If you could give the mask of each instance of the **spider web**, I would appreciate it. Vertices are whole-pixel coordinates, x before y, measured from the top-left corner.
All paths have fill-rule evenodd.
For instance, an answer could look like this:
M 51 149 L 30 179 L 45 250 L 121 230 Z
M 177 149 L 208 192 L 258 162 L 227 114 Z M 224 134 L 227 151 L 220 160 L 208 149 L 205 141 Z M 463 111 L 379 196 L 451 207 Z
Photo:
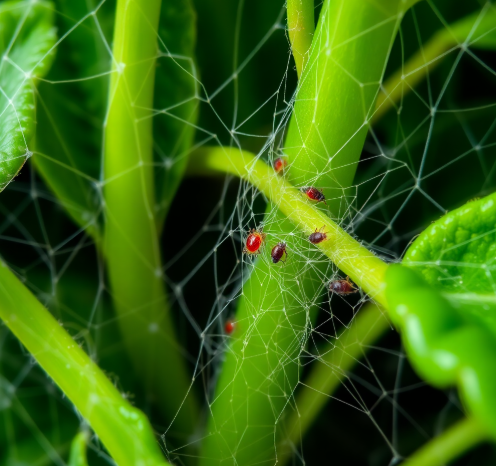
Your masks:
M 257 260 L 268 264 L 269 275 L 256 278 L 270 283 L 276 293 L 293 294 L 285 315 L 302 314 L 306 324 L 298 328 L 289 317 L 278 317 L 276 328 L 289 326 L 294 334 L 288 345 L 296 354 L 277 353 L 276 336 L 263 336 L 279 359 L 273 374 L 298 366 L 297 384 L 286 386 L 274 379 L 268 397 L 273 410 L 272 425 L 248 425 L 246 429 L 258 429 L 269 437 L 274 459 L 282 444 L 292 452 L 292 464 L 317 463 L 323 450 L 338 464 L 394 465 L 464 415 L 455 391 L 437 392 L 418 379 L 407 361 L 399 336 L 379 313 L 376 320 L 390 329 L 380 340 L 365 344 L 353 337 L 354 322 L 372 300 L 361 291 L 346 297 L 329 294 L 325 283 L 345 276 L 295 228 L 286 232 L 288 264 L 271 265 L 269 252 L 277 237 L 270 232 L 280 218 L 275 206 L 266 211 L 267 199 L 249 184 L 231 176 L 184 178 L 172 204 L 161 241 L 164 251 L 164 281 L 168 288 L 179 340 L 191 370 L 191 384 L 204 405 L 195 436 L 186 439 L 174 437 L 174 423 L 160 418 L 149 405 L 139 405 L 140 395 L 111 305 L 112 296 L 102 260 L 87 229 L 74 226 L 63 205 L 29 164 L 0 197 L 0 252 L 10 266 L 102 368 L 122 392 L 148 414 L 168 459 L 178 464 L 189 464 L 201 455 L 206 426 L 215 421 L 216 386 L 236 332 L 229 336 L 224 330 L 225 322 L 233 318 L 241 298 L 250 306 L 246 285 L 251 276 L 258 273 Z M 468 41 L 449 48 L 419 68 L 427 69 L 426 78 L 412 88 L 405 84 L 399 102 L 370 128 L 352 188 L 339 194 L 341 226 L 385 260 L 399 261 L 412 238 L 447 211 L 494 190 L 496 168 L 494 147 L 496 134 L 495 55 Z M 160 57 L 199 77 L 196 91 L 183 101 L 196 100 L 200 114 L 193 148 L 184 153 L 164 153 L 156 146 L 157 169 L 169 169 L 198 147 L 217 144 L 249 150 L 269 163 L 284 155 L 284 140 L 295 98 L 296 74 L 288 43 L 284 3 L 231 1 L 216 18 L 215 2 L 197 2 L 198 22 L 197 60 L 169 53 L 167 39 L 160 36 Z M 85 422 L 5 326 L 0 327 L 0 464 L 66 464 L 71 439 Z M 88 75 L 69 67 L 63 77 L 52 74 L 40 84 L 36 105 L 43 106 L 67 86 L 108 80 L 113 57 L 109 24 L 115 4 L 106 0 L 97 5 L 87 1 L 79 17 L 68 19 L 55 1 L 59 32 L 58 55 L 68 53 L 72 33 L 96 25 L 94 39 L 107 67 Z M 404 66 L 417 50 L 423 51 L 436 31 L 450 29 L 452 23 L 471 13 L 482 17 L 495 8 L 489 1 L 478 6 L 438 0 L 418 4 L 405 16 L 391 52 L 385 79 Z M 309 432 L 290 441 L 280 421 L 298 412 L 297 395 L 306 388 L 309 374 L 321 364 L 342 378 L 335 392 L 314 394 L 327 399 Z M 266 245 L 257 258 L 241 254 L 248 230 L 262 225 L 267 234 Z M 87 126 L 69 136 L 84 144 L 86 128 L 101 142 L 105 115 L 87 114 Z M 292 275 L 291 261 L 312 272 L 313 292 L 294 296 L 300 277 Z M 356 344 L 363 349 L 352 370 L 341 370 L 338 356 L 331 365 L 327 356 L 334 351 L 345 354 Z M 102 188 L 104 184 L 101 161 L 85 177 L 94 187 L 97 212 L 103 212 Z M 253 308 L 250 316 L 235 322 L 249 335 L 256 335 L 265 310 Z M 95 436 L 89 442 L 90 464 L 114 464 Z M 458 462 L 465 465 L 491 461 L 493 452 L 482 446 Z M 177 119 L 173 108 L 155 108 L 154 118 Z M 61 134 L 68 129 L 55 119 L 38 122 Z M 231 455 L 224 456 L 225 464 L 236 464 L 236 445 L 231 445 Z M 65 105 L 76 112 L 78 95 Z M 49 156 L 32 146 L 34 157 Z

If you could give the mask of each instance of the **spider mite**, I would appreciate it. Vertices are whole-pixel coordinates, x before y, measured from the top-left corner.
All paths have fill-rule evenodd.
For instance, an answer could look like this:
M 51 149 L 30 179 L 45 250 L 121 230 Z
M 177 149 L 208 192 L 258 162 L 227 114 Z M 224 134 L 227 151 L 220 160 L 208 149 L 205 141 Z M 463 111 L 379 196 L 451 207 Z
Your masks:
M 286 249 L 286 243 L 282 242 L 280 242 L 272 248 L 271 255 L 273 263 L 278 263 L 282 258 L 285 253 L 286 257 L 282 262 L 286 263 L 285 262 L 288 256 Z
M 301 192 L 305 194 L 309 199 L 319 202 L 323 202 L 327 205 L 326 203 L 324 194 L 322 189 L 318 189 L 314 187 L 301 187 Z
M 318 231 L 316 228 L 315 232 L 310 235 L 308 239 L 313 244 L 317 244 L 327 239 L 327 236 L 325 231 L 324 233 L 325 226 L 324 224 Z
M 248 237 L 247 237 L 245 246 L 242 253 L 249 254 L 258 254 L 261 252 L 260 249 L 264 242 L 266 236 L 263 232 L 262 228 L 258 229 L 252 228 L 249 233 Z
M 358 291 L 354 284 L 350 280 L 347 276 L 346 279 L 342 279 L 336 280 L 329 282 L 329 291 L 338 295 L 346 295 L 354 293 Z
M 236 328 L 236 322 L 234 322 L 234 321 L 230 319 L 226 321 L 224 328 L 226 334 L 230 335 L 233 333 Z
M 273 164 L 274 171 L 278 174 L 283 174 L 284 171 L 287 165 L 287 161 L 284 159 L 280 157 L 276 159 Z

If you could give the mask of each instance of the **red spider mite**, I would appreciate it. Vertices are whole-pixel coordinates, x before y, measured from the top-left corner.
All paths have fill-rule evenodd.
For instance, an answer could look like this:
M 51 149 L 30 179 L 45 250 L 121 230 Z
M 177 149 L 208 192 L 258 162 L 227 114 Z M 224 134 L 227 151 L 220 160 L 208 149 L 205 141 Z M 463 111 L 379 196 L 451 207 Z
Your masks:
M 309 199 L 319 202 L 324 202 L 327 206 L 325 199 L 322 189 L 318 189 L 314 187 L 302 187 L 301 190 Z
M 272 248 L 271 255 L 273 263 L 278 263 L 282 258 L 285 253 L 286 257 L 282 262 L 286 263 L 285 262 L 288 256 L 286 249 L 286 243 L 282 242 L 280 242 Z
M 236 327 L 236 322 L 234 322 L 234 321 L 230 319 L 226 321 L 224 329 L 225 329 L 225 333 L 229 335 L 232 334 Z
M 263 232 L 261 228 L 258 230 L 253 227 L 250 231 L 248 236 L 246 240 L 246 244 L 243 250 L 243 253 L 248 254 L 258 254 L 261 252 L 260 249 L 264 242 L 266 236 Z
M 279 174 L 282 174 L 287 165 L 287 161 L 284 159 L 280 157 L 276 159 L 273 164 L 274 171 Z
M 347 276 L 346 279 L 342 279 L 336 280 L 329 282 L 329 291 L 338 295 L 345 295 L 352 294 L 358 291 L 354 284 L 350 280 Z
M 313 244 L 317 244 L 327 239 L 326 231 L 324 233 L 325 225 L 318 230 L 316 229 L 314 233 L 312 233 L 309 237 L 309 241 Z

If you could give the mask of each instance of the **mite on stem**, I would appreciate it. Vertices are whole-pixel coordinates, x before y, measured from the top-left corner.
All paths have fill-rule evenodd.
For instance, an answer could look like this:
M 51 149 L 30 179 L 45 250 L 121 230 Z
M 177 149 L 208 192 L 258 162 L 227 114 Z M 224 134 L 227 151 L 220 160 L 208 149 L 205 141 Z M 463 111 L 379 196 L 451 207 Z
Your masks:
M 306 195 L 309 199 L 318 202 L 323 202 L 327 205 L 324 194 L 322 189 L 320 189 L 313 187 L 301 187 L 301 192 Z
M 317 244 L 327 239 L 327 235 L 325 231 L 325 225 L 318 230 L 316 229 L 314 230 L 316 231 L 309 236 L 309 241 L 313 244 Z
M 335 294 L 343 296 L 355 293 L 359 290 L 351 281 L 348 276 L 346 279 L 341 279 L 330 281 L 328 287 L 329 291 Z
M 278 263 L 282 258 L 284 254 L 286 256 L 284 260 L 282 260 L 282 262 L 286 262 L 288 256 L 286 248 L 286 243 L 282 242 L 280 242 L 272 248 L 271 254 L 272 262 L 274 263 Z
M 252 228 L 249 233 L 248 237 L 247 237 L 244 249 L 243 248 L 243 253 L 251 255 L 256 255 L 260 253 L 265 240 L 266 234 L 264 233 L 262 228 L 256 229 Z

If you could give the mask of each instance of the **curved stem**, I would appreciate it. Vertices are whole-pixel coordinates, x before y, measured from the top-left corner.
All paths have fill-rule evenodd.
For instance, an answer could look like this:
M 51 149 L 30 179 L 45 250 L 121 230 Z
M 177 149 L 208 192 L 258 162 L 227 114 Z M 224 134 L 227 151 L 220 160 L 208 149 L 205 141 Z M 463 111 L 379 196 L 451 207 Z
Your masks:
M 317 245 L 337 266 L 375 300 L 385 306 L 383 292 L 383 278 L 388 265 L 373 254 L 322 212 L 310 204 L 299 191 L 283 178 L 275 174 L 273 169 L 249 152 L 232 148 L 218 147 L 204 147 L 195 151 L 191 156 L 188 170 L 192 173 L 199 173 L 204 174 L 208 171 L 230 173 L 248 181 L 264 193 L 267 198 L 275 204 L 284 215 L 306 235 L 310 235 L 317 228 L 323 227 L 327 234 L 327 240 L 322 242 Z
M 86 446 L 89 439 L 89 433 L 86 431 L 80 431 L 74 438 L 71 445 L 70 454 L 68 462 L 68 466 L 88 466 L 86 451 L 87 447 Z
M 372 123 L 376 122 L 393 107 L 397 105 L 403 97 L 418 85 L 452 51 L 459 49 L 460 44 L 481 48 L 492 47 L 491 36 L 496 19 L 496 11 L 488 3 L 482 11 L 467 16 L 446 28 L 437 31 L 429 41 L 424 45 L 397 71 L 383 84 L 382 91 L 377 98 L 376 109 L 372 118 Z
M 314 13 L 314 0 L 287 0 L 287 10 L 288 30 L 292 51 L 296 66 L 298 77 L 301 77 L 303 69 L 308 59 L 310 47 L 312 43 L 313 36 L 315 28 Z
M 109 277 L 119 324 L 136 372 L 143 378 L 149 399 L 159 401 L 168 423 L 174 421 L 177 433 L 190 434 L 196 421 L 196 404 L 190 393 L 191 383 L 174 331 L 163 280 L 160 247 L 154 215 L 155 198 L 152 143 L 152 117 L 155 65 L 157 54 L 157 31 L 161 0 L 118 0 L 113 50 L 115 72 L 111 74 L 110 99 L 105 134 L 105 183 L 104 187 L 106 222 L 104 241 Z
M 466 418 L 451 427 L 440 435 L 434 438 L 402 463 L 402 466 L 442 466 L 450 462 L 476 445 L 488 439 L 487 433 L 474 418 Z
M 382 92 L 378 95 L 376 103 L 376 109 L 372 118 L 372 124 L 378 121 L 408 93 L 427 77 L 430 71 L 439 64 L 449 48 L 453 46 L 452 36 L 443 30 L 435 35 L 427 44 L 410 58 L 401 69 L 397 70 L 382 86 Z
M 163 457 L 148 420 L 145 415 L 124 399 L 113 384 L 50 313 L 30 292 L 8 268 L 4 263 L 0 263 L 0 317 L 75 406 L 101 440 L 117 464 L 121 466 L 134 466 L 138 464 L 150 466 L 167 465 Z

